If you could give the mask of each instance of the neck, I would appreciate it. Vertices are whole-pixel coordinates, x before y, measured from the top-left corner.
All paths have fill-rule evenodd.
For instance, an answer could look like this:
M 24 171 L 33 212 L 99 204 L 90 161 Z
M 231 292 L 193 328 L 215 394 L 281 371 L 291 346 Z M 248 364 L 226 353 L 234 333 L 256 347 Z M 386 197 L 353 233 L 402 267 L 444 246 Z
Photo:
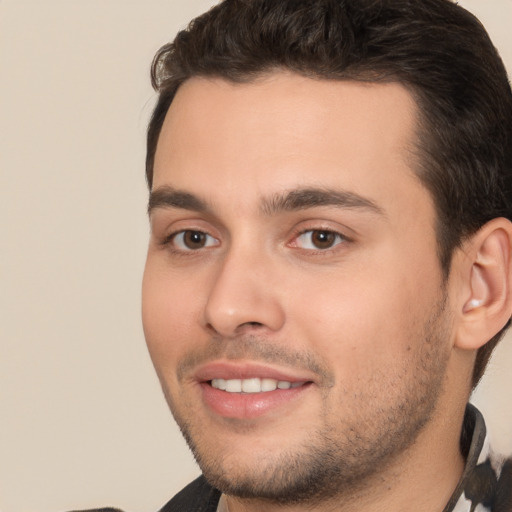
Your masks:
M 241 499 L 229 496 L 223 498 L 225 505 L 223 512 L 255 512 L 263 510 L 267 512 L 354 512 L 408 512 L 413 509 L 417 512 L 442 512 L 450 498 L 462 474 L 464 467 L 464 459 L 460 452 L 460 436 L 465 406 L 450 404 L 450 411 L 437 411 L 435 419 L 431 420 L 418 437 L 415 443 L 392 461 L 385 469 L 355 489 L 324 501 L 316 501 L 312 503 L 276 504 L 256 499 Z

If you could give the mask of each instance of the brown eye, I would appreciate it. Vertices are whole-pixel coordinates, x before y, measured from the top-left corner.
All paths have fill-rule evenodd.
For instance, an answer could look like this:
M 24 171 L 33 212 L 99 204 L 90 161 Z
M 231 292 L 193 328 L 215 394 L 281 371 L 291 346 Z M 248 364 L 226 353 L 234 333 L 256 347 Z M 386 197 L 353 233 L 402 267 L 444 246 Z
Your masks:
M 316 250 L 327 250 L 339 244 L 345 240 L 342 235 L 333 231 L 325 230 L 308 230 L 296 238 L 296 246 L 303 249 Z
M 187 231 L 184 233 L 183 240 L 184 244 L 190 249 L 197 249 L 201 248 L 205 245 L 206 241 L 206 234 L 201 232 L 195 231 Z
M 219 242 L 216 239 L 204 232 L 192 230 L 184 230 L 174 235 L 172 239 L 173 245 L 178 249 L 184 251 L 198 250 L 215 245 Z
M 336 236 L 333 232 L 325 231 L 313 231 L 311 235 L 311 241 L 313 245 L 319 249 L 325 249 L 329 248 L 333 246 L 336 240 Z

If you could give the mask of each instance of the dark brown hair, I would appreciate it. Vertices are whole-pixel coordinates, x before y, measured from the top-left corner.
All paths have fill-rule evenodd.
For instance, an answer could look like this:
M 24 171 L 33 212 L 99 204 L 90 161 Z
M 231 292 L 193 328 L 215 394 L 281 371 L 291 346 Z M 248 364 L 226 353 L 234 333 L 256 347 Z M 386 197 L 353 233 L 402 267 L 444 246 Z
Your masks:
M 416 149 L 418 164 L 416 170 L 420 179 L 432 195 L 437 209 L 437 232 L 439 257 L 445 277 L 449 275 L 452 251 L 488 221 L 497 217 L 512 219 L 512 94 L 504 65 L 481 23 L 470 13 L 449 0 L 225 0 L 195 20 L 155 55 L 152 67 L 152 82 L 159 95 L 148 129 L 146 171 L 148 184 L 151 189 L 155 153 L 161 128 L 168 109 L 179 86 L 192 76 L 219 77 L 236 82 L 246 82 L 273 70 L 284 69 L 315 78 L 403 83 L 417 100 L 421 117 Z M 505 328 L 478 351 L 473 376 L 473 387 L 480 381 L 492 351 L 504 333 Z

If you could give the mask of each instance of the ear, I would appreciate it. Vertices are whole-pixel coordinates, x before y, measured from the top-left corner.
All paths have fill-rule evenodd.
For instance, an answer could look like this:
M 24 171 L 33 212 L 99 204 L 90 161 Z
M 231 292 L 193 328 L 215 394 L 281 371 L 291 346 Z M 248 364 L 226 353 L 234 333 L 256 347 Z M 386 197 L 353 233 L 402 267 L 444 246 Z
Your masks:
M 504 218 L 496 218 L 486 224 L 464 244 L 463 251 L 465 257 L 462 272 L 462 293 L 457 307 L 459 308 L 455 345 L 459 348 L 467 350 L 476 350 L 486 343 L 505 326 L 512 314 L 512 223 Z

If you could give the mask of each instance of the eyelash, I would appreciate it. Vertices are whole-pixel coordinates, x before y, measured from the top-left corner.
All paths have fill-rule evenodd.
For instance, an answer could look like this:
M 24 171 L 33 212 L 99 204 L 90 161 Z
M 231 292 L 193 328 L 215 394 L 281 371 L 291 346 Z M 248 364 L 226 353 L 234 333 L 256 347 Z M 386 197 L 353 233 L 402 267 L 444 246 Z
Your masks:
M 337 250 L 338 246 L 351 241 L 348 237 L 341 233 L 332 229 L 317 227 L 315 228 L 303 229 L 297 232 L 292 235 L 292 241 L 287 244 L 288 247 L 296 248 L 310 255 L 328 255 Z M 192 256 L 199 253 L 203 249 L 217 246 L 219 241 L 207 232 L 199 229 L 183 229 L 171 233 L 162 240 L 161 245 L 166 247 L 174 254 L 180 256 Z M 175 242 L 179 236 L 183 237 L 187 234 L 199 234 L 208 237 L 217 242 L 212 244 L 207 241 L 205 246 L 194 248 L 175 247 Z M 321 233 L 335 238 L 332 240 L 328 241 L 328 246 L 323 248 L 315 247 L 300 247 L 297 242 L 303 236 L 309 234 L 312 236 L 316 233 L 317 235 Z M 310 240 L 310 245 L 314 244 Z
M 339 245 L 346 243 L 351 241 L 351 239 L 339 232 L 332 229 L 328 228 L 315 227 L 315 228 L 304 229 L 296 233 L 293 237 L 291 246 L 300 249 L 309 253 L 310 254 L 328 255 L 329 254 L 336 250 Z M 309 233 L 311 237 L 315 233 L 319 234 L 320 233 L 331 235 L 335 237 L 333 244 L 328 247 L 322 248 L 303 248 L 296 246 L 296 240 Z
M 188 233 L 199 234 L 204 235 L 218 242 L 218 240 L 214 237 L 205 231 L 198 229 L 182 229 L 177 231 L 173 232 L 168 235 L 162 240 L 161 245 L 167 247 L 174 253 L 178 255 L 192 255 L 193 253 L 197 253 L 201 249 L 211 247 L 211 245 L 207 245 L 195 249 L 191 248 L 186 249 L 180 248 L 175 247 L 173 242 L 180 236 L 184 236 Z

